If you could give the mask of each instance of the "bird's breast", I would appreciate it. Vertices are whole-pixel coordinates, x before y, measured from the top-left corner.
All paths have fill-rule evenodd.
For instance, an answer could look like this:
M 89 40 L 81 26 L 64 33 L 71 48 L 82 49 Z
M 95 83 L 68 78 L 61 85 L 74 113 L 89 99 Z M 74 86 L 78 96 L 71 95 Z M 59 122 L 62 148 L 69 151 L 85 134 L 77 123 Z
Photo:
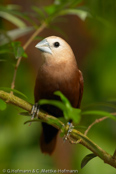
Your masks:
M 39 70 L 38 75 L 36 80 L 35 91 L 35 102 L 38 102 L 38 100 L 43 99 L 59 99 L 58 97 L 54 95 L 54 92 L 59 90 L 60 91 L 68 98 L 71 103 L 73 107 L 76 107 L 78 102 L 79 91 L 78 76 L 78 69 L 74 69 L 74 67 L 71 71 L 71 69 L 67 67 L 67 70 L 64 65 L 64 67 L 53 67 L 47 66 L 49 67 L 43 67 Z

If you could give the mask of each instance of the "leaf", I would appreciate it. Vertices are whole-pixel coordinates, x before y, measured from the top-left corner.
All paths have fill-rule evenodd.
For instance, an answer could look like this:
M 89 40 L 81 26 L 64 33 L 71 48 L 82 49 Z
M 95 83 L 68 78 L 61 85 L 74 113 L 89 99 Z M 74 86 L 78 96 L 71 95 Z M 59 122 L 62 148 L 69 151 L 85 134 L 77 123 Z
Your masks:
M 56 5 L 60 5 L 61 4 L 61 0 L 54 0 L 54 4 Z
M 43 11 L 41 11 L 43 10 L 38 7 L 34 6 L 31 8 L 42 18 L 40 19 L 45 19 L 46 17 Z
M 0 11 L 7 12 L 5 13 L 10 14 L 21 21 L 21 23 L 22 21 L 25 26 L 27 25 L 24 23 L 25 22 L 16 16 L 18 16 L 24 19 L 30 21 L 28 22 L 34 23 L 34 21 L 30 18 L 30 14 L 32 13 L 24 11 L 23 10 L 23 14 L 22 11 L 20 11 L 22 8 L 22 6 L 10 4 L 10 5 L 5 6 L 1 5 L 0 6 Z M 21 27 L 23 26 L 19 27 L 19 28 L 23 28 Z M 12 20 L 9 21 L 12 22 Z M 17 21 L 18 23 L 18 20 Z
M 6 108 L 6 104 L 1 98 L 0 100 L 0 110 L 5 110 Z
M 80 116 L 81 110 L 80 109 L 74 108 L 72 107 L 69 101 L 60 91 L 57 91 L 53 94 L 60 96 L 60 97 L 66 108 L 64 111 L 64 113 L 65 119 L 69 120 L 69 119 L 73 120 L 76 124 L 80 122 L 81 114 Z
M 17 52 L 15 56 L 17 60 L 19 58 L 22 56 L 23 56 L 24 52 L 24 49 L 23 48 L 19 46 L 17 49 Z
M 7 9 L 12 10 L 19 10 L 20 8 L 20 6 L 18 5 L 12 4 L 8 4 L 6 7 Z
M 0 41 L 0 45 L 3 45 L 10 42 L 10 38 L 12 40 L 16 40 L 17 38 L 21 38 L 20 37 L 25 35 L 31 32 L 31 30 L 32 32 L 34 28 L 32 27 L 24 27 L 26 28 L 21 28 L 15 29 L 8 31 L 4 34 L 4 33 L 1 34 Z
M 82 0 L 66 0 L 68 1 L 60 0 L 55 0 L 54 3 L 55 4 L 58 6 L 61 6 L 61 4 L 64 8 L 66 6 L 67 8 L 67 5 L 70 9 L 70 6 L 77 6 L 77 3 L 78 5 L 81 1 L 82 3 Z
M 67 38 L 67 35 L 66 34 L 61 28 L 51 24 L 49 27 L 51 29 L 59 33 L 65 37 L 63 38 Z M 55 21 L 56 23 L 56 20 Z
M 90 15 L 89 12 L 85 11 L 86 10 L 76 9 L 64 9 L 66 10 L 62 10 L 60 13 L 60 15 L 67 15 L 68 14 L 73 15 L 77 15 L 80 19 L 84 21 L 87 17 L 88 16 Z
M 4 54 L 9 52 L 9 50 L 5 49 L 1 49 L 0 52 L 0 54 Z M 5 60 L 4 59 L 4 61 L 5 61 Z
M 56 100 L 46 100 L 44 99 L 39 101 L 38 103 L 39 105 L 48 104 L 52 105 L 57 107 L 63 111 L 64 117 L 67 121 L 72 120 L 75 124 L 76 122 L 76 124 L 80 122 L 81 114 L 81 110 L 76 108 L 73 108 L 70 103 L 68 99 L 59 91 L 56 91 L 54 94 L 58 96 L 60 96 L 60 97 L 62 101 L 63 102 Z
M 26 25 L 22 20 L 15 16 L 7 12 L 1 11 L 0 12 L 0 17 L 1 17 L 16 25 L 17 27 L 21 28 L 25 28 L 26 26 Z
M 67 124 L 67 120 L 63 117 L 59 117 L 58 119 L 65 124 Z
M 89 110 L 91 111 L 87 111 L 81 112 L 81 115 L 94 115 L 105 116 L 110 118 L 116 121 L 116 117 L 110 113 L 105 111 L 95 110 Z
M 87 154 L 89 155 L 85 156 L 81 163 L 81 169 L 91 160 L 95 157 L 98 156 L 93 153 L 90 153 L 92 154 Z
M 20 42 L 12 42 L 11 45 L 12 46 L 15 57 L 17 59 L 21 57 L 27 57 L 27 55 L 24 51 L 23 47 L 22 47 Z
M 76 108 L 73 108 L 72 106 L 72 111 L 69 112 L 69 117 L 72 121 L 73 120 L 74 123 L 77 124 L 80 122 L 81 116 L 81 110 Z
M 27 100 L 27 96 L 21 92 L 15 89 L 13 89 L 5 87 L 0 87 L 0 89 L 8 92 L 14 91 L 13 92 L 22 96 L 26 98 Z
M 52 4 L 53 5 L 46 6 L 44 9 L 48 15 L 51 15 L 55 13 L 56 11 L 56 5 Z
M 60 97 L 63 102 L 63 103 L 67 105 L 67 107 L 71 107 L 71 105 L 69 101 L 60 91 L 57 91 L 53 93 L 56 94 L 54 95 L 60 96 Z
M 27 58 L 29 56 L 24 52 L 22 56 L 22 57 Z
M 55 100 L 51 100 L 41 99 L 43 100 L 39 100 L 38 104 L 40 105 L 49 104 L 57 107 L 63 111 L 67 109 L 66 108 L 65 106 L 62 102 Z

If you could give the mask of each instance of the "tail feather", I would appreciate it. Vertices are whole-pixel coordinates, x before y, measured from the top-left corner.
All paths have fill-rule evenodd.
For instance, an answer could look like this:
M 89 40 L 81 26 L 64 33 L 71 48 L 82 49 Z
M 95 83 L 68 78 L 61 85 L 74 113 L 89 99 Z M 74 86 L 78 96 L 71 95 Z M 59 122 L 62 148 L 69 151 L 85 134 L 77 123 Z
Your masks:
M 46 143 L 44 138 L 43 131 L 42 132 L 40 139 L 40 146 L 42 153 L 49 154 L 50 156 L 53 152 L 55 148 L 56 144 L 56 140 L 57 136 L 54 137 L 50 143 Z
M 45 153 L 49 154 L 50 155 L 53 153 L 54 149 L 55 149 L 57 136 L 58 130 L 52 126 L 45 123 L 42 123 L 43 130 L 40 138 L 40 147 L 42 152 Z

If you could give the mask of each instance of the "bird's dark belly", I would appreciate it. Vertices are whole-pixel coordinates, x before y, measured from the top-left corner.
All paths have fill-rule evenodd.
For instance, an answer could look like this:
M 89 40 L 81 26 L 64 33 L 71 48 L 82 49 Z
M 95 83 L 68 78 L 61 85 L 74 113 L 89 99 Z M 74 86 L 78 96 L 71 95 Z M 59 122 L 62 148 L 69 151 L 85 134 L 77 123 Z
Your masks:
M 42 90 L 40 95 L 40 99 L 56 100 L 60 100 L 61 101 L 60 97 L 55 95 L 54 94 L 55 91 L 61 91 L 68 99 L 72 105 L 73 107 L 77 107 L 78 95 L 73 95 L 77 93 L 77 91 L 76 93 L 78 85 L 75 89 L 75 86 L 72 87 L 72 84 L 70 83 L 63 82 L 62 84 L 58 83 L 54 84 L 56 85 L 50 84 L 49 84 L 45 87 L 44 85 L 42 89 L 45 89 L 43 90 Z M 60 117 L 63 116 L 63 113 L 59 108 L 52 105 L 48 105 L 48 104 L 46 105 L 41 105 L 41 109 L 52 115 L 56 117 Z
M 50 84 L 46 86 L 46 90 L 44 87 L 45 90 L 41 92 L 40 97 L 40 99 L 57 100 L 61 100 L 60 97 L 57 96 L 53 93 L 56 91 L 60 90 L 58 85 L 53 86 L 53 85 Z M 43 110 L 52 115 L 56 117 L 60 117 L 63 116 L 63 112 L 57 107 L 53 106 L 54 105 L 44 104 L 46 105 L 42 105 L 40 106 L 42 110 Z

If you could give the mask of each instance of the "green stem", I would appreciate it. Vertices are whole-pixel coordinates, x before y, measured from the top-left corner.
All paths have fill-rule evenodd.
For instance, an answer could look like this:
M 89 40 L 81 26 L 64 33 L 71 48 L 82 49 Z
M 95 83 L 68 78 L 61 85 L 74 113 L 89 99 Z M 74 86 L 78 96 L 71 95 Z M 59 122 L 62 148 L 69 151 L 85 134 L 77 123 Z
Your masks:
M 80 144 L 81 144 L 91 151 L 98 156 L 106 163 L 114 167 L 115 169 L 116 167 L 116 159 L 114 158 L 113 157 L 113 156 L 109 154 L 101 148 L 91 140 L 85 135 L 80 132 L 77 130 L 73 129 L 70 136 L 74 139 L 76 140 L 81 139 Z

